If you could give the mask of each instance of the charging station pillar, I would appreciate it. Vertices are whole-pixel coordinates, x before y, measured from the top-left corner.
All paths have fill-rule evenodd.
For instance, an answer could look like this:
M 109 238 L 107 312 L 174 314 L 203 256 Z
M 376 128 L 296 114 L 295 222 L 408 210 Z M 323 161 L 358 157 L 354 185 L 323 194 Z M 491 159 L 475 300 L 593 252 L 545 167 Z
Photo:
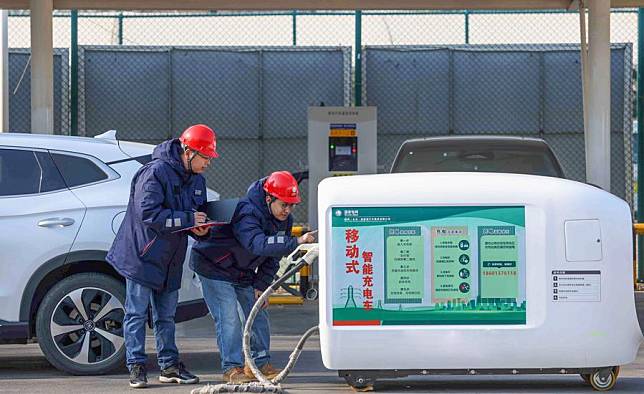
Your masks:
M 308 218 L 311 229 L 317 229 L 318 222 L 317 213 L 317 188 L 320 181 L 326 177 L 345 176 L 360 174 L 375 174 L 377 170 L 377 118 L 376 107 L 308 107 L 308 169 L 309 173 L 308 200 Z

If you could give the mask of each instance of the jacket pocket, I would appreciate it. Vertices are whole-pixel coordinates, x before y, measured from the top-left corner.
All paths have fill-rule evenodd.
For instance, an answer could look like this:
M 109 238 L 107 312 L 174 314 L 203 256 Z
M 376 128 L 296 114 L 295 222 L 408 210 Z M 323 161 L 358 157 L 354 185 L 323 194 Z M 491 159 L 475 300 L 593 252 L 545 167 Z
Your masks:
M 144 246 L 142 250 L 139 254 L 140 257 L 144 257 L 150 250 L 157 240 L 158 236 L 156 235 L 145 245 Z
M 143 247 L 139 253 L 139 257 L 141 261 L 155 264 L 160 266 L 167 265 L 171 262 L 169 260 L 173 249 L 171 241 L 157 234 L 155 234 Z
M 234 258 L 232 254 L 233 253 L 228 252 L 220 256 L 214 258 L 213 260 L 216 266 L 225 269 L 232 267 L 234 263 Z

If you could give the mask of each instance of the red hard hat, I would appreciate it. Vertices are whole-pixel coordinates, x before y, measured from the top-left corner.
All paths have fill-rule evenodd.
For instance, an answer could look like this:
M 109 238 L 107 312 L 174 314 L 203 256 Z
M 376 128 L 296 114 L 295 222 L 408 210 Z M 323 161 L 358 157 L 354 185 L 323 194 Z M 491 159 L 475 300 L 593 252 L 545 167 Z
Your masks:
M 263 187 L 266 193 L 289 204 L 295 204 L 300 203 L 300 199 L 298 183 L 291 173 L 287 171 L 280 171 L 276 172 L 273 172 L 266 180 Z
M 219 157 L 216 151 L 216 133 L 209 127 L 202 124 L 196 124 L 198 125 L 193 125 L 184 130 L 179 139 L 181 143 L 194 150 L 206 156 L 213 158 Z

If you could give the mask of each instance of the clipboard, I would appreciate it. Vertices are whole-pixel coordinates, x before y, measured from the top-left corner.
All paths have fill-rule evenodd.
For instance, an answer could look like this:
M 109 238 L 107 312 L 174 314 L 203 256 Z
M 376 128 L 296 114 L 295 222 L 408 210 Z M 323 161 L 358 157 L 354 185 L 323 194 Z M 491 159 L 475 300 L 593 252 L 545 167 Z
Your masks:
M 215 226 L 219 226 L 229 224 L 225 222 L 212 221 L 210 221 L 199 225 L 195 225 L 190 227 L 184 228 L 178 230 L 172 231 L 173 234 L 176 233 L 184 231 L 188 231 L 197 228 L 209 228 Z
M 209 221 L 225 223 L 230 223 L 236 210 L 240 198 L 232 198 L 223 200 L 213 201 L 207 203 L 206 212 Z
M 197 228 L 207 228 L 215 226 L 222 226 L 230 223 L 231 221 L 240 198 L 232 198 L 228 199 L 208 202 L 206 208 L 207 219 L 208 221 L 200 225 L 196 225 L 173 231 L 172 233 L 175 233 L 183 231 L 188 231 Z

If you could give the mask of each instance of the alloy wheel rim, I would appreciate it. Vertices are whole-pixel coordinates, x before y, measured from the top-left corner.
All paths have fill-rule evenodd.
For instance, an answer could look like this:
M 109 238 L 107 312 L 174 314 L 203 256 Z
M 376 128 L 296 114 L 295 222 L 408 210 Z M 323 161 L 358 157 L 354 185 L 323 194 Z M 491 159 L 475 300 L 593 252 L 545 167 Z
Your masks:
M 86 365 L 94 365 L 106 362 L 115 356 L 124 346 L 123 323 L 125 312 L 123 305 L 113 294 L 108 291 L 94 287 L 83 287 L 72 291 L 67 294 L 58 302 L 50 319 L 50 333 L 57 350 L 69 360 L 76 363 Z

